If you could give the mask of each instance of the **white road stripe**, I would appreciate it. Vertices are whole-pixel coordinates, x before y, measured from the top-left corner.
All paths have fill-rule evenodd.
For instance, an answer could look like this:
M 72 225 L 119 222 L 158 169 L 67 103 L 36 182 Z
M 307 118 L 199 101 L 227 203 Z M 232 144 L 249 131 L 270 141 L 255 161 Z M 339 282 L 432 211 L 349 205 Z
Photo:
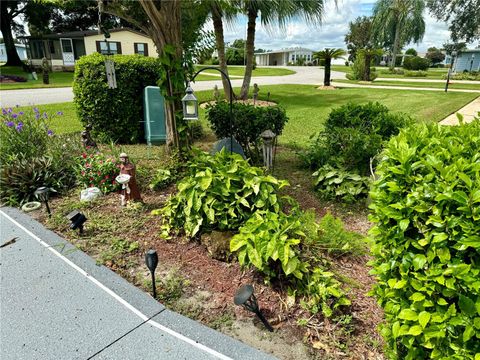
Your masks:
M 145 321 L 149 318 L 148 317 L 110 289 L 104 285 L 98 280 L 89 274 L 42 240 L 0 209 L 0 213 L 13 223 L 24 231 L 30 236 L 77 271 L 95 284 L 144 321 L 149 324 L 181 340 L 222 360 L 233 360 L 233 359 L 195 341 L 175 331 L 152 320 Z

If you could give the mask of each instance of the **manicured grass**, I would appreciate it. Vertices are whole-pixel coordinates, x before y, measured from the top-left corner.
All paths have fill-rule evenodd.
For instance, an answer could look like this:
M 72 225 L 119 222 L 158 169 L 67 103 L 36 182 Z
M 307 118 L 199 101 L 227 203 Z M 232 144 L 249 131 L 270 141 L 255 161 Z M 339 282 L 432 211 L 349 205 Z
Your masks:
M 417 82 L 395 81 L 380 80 L 376 80 L 369 84 L 370 85 L 397 86 L 408 87 L 423 87 L 445 89 L 445 82 Z M 449 85 L 449 89 L 459 89 L 480 90 L 480 84 L 458 83 L 451 81 Z M 335 79 L 335 80 L 331 82 L 340 83 L 354 83 L 358 85 L 359 81 Z
M 282 68 L 269 68 L 257 67 L 252 73 L 252 77 L 259 76 L 281 76 L 294 74 L 296 72 L 291 70 Z M 241 66 L 232 66 L 227 68 L 230 76 L 244 76 L 245 67 Z M 212 70 L 207 70 L 203 73 L 221 74 L 218 71 Z M 199 69 L 208 65 L 199 65 L 195 68 Z
M 49 84 L 47 85 L 43 84 L 42 75 L 41 73 L 37 73 L 38 80 L 34 80 L 29 78 L 31 75 L 23 71 L 23 69 L 19 67 L 12 67 L 0 66 L 0 73 L 3 75 L 13 75 L 25 77 L 28 82 L 7 83 L 2 83 L 0 86 L 0 90 L 24 89 L 33 88 L 63 87 L 67 87 L 72 86 L 73 80 L 73 72 L 50 72 L 49 77 Z
M 429 68 L 427 71 L 427 77 L 423 78 L 432 79 L 443 79 L 443 76 L 448 72 L 448 68 Z M 383 67 L 377 66 L 376 69 L 379 78 L 409 78 L 402 75 L 396 74 L 392 74 L 388 73 L 388 67 Z M 350 66 L 340 65 L 332 65 L 332 71 L 336 71 L 348 73 L 352 73 L 352 69 Z
M 311 135 L 321 130 L 328 115 L 332 109 L 350 102 L 359 103 L 365 103 L 371 101 L 377 101 L 385 105 L 395 112 L 404 112 L 420 122 L 437 122 L 459 109 L 479 95 L 475 93 L 466 93 L 417 91 L 381 89 L 368 89 L 354 88 L 325 91 L 318 90 L 314 87 L 309 85 L 274 85 L 270 86 L 263 86 L 259 98 L 265 101 L 267 92 L 271 93 L 271 99 L 286 109 L 289 120 L 279 140 L 281 144 L 287 144 L 305 146 L 308 142 Z M 55 113 L 63 110 L 64 115 L 56 119 L 52 125 L 52 129 L 58 133 L 63 133 L 82 130 L 82 126 L 77 119 L 73 103 L 60 103 L 62 104 L 39 105 L 38 107 L 42 112 Z M 209 100 L 212 96 L 212 91 L 201 91 L 196 94 L 200 102 Z M 205 110 L 200 108 L 200 117 L 203 124 L 207 125 L 205 118 Z

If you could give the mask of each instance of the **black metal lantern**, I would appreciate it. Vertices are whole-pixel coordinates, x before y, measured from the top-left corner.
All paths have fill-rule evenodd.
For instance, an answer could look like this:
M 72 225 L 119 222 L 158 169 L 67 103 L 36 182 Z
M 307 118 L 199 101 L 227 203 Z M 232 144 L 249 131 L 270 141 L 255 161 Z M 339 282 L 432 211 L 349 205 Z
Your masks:
M 152 294 L 155 299 L 156 297 L 156 293 L 155 274 L 155 270 L 158 264 L 158 256 L 156 251 L 152 249 L 146 253 L 145 258 L 145 263 L 151 274 L 152 282 Z
M 77 210 L 74 210 L 68 214 L 67 217 L 71 222 L 70 229 L 74 230 L 79 229 L 79 233 L 82 234 L 83 232 L 83 226 L 87 219 L 85 215 Z
M 269 332 L 273 332 L 273 329 L 263 315 L 258 305 L 257 299 L 254 294 L 254 289 L 252 285 L 247 284 L 239 288 L 236 293 L 234 297 L 234 301 L 235 305 L 242 306 L 247 310 L 255 313 L 265 326 Z
M 34 193 L 35 197 L 42 202 L 44 202 L 46 207 L 47 212 L 49 217 L 51 217 L 51 213 L 48 202 L 51 189 L 47 187 L 43 186 L 36 189 Z
M 182 99 L 183 110 L 184 120 L 198 120 L 198 100 L 195 96 L 192 88 L 191 88 L 189 84 L 186 89 L 186 94 Z

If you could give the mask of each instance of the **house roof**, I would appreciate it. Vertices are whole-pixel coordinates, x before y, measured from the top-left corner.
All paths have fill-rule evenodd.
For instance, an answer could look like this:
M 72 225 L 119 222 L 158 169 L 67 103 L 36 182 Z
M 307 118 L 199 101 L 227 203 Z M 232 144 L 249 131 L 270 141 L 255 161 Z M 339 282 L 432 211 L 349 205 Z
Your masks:
M 271 54 L 284 53 L 298 51 L 306 51 L 313 52 L 313 50 L 305 48 L 299 47 L 296 47 L 292 48 L 288 48 L 272 51 L 260 53 L 255 53 L 255 55 Z
M 49 39 L 72 38 L 82 38 L 90 36 L 99 35 L 99 30 L 84 30 L 82 31 L 78 31 L 59 33 L 46 34 L 41 36 L 25 36 L 20 38 L 33 39 Z M 109 30 L 110 33 L 125 31 L 127 31 L 148 37 L 147 35 L 139 31 L 128 28 L 118 28 Z

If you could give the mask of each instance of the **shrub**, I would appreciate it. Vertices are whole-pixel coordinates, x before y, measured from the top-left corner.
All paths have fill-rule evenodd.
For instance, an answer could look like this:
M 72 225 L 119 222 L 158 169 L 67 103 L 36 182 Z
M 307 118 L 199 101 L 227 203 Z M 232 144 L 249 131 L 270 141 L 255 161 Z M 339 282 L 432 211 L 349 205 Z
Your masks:
M 74 99 L 79 117 L 84 124 L 91 123 L 93 128 L 92 133 L 102 141 L 111 141 L 123 143 L 134 143 L 142 141 L 144 135 L 142 122 L 143 116 L 143 91 L 146 86 L 156 85 L 159 79 L 160 65 L 158 59 L 136 55 L 113 55 L 117 85 L 117 89 L 109 89 L 107 82 L 105 70 L 105 56 L 97 53 L 82 57 L 76 62 L 73 89 L 75 97 Z
M 404 70 L 402 69 L 392 68 L 394 69 L 389 68 L 388 69 L 382 70 L 380 70 L 380 74 L 389 74 L 402 75 L 404 74 Z
M 205 230 L 237 230 L 254 213 L 258 210 L 269 210 L 278 211 L 280 207 L 277 192 L 289 183 L 270 176 L 266 176 L 262 169 L 251 166 L 237 154 L 230 154 L 224 149 L 213 156 L 199 152 L 187 166 L 188 175 L 177 184 L 178 192 L 170 198 L 162 209 L 153 211 L 153 214 L 161 215 L 164 225 L 165 235 L 173 229 L 178 231 L 183 229 L 187 236 L 192 237 Z
M 427 71 L 404 71 L 404 77 L 427 77 L 428 74 Z
M 478 359 L 480 352 L 480 136 L 480 119 L 470 124 L 452 127 L 435 125 L 424 125 L 404 130 L 389 142 L 377 171 L 379 178 L 372 191 L 371 218 L 375 225 L 371 233 L 375 242 L 373 249 L 375 259 L 372 264 L 378 281 L 373 291 L 385 311 L 386 322 L 382 330 L 392 357 L 403 359 Z
M 453 80 L 475 80 L 480 81 L 480 73 L 478 72 L 473 72 L 475 71 L 468 73 L 458 73 L 450 76 L 450 79 Z M 447 74 L 445 74 L 444 76 L 443 74 L 443 79 L 445 79 L 447 78 Z
M 78 164 L 76 168 L 77 178 L 80 183 L 85 187 L 97 187 L 105 194 L 119 189 L 119 184 L 115 181 L 115 177 L 119 174 L 119 165 L 115 159 L 111 157 L 108 157 L 99 152 L 95 153 L 88 153 L 84 152 L 77 160 Z
M 302 159 L 306 165 L 313 169 L 317 169 L 322 166 L 328 164 L 336 168 L 343 168 L 350 172 L 356 172 L 363 176 L 370 173 L 370 159 L 375 157 L 382 149 L 383 141 L 398 133 L 399 129 L 409 123 L 410 119 L 404 115 L 390 113 L 387 107 L 379 103 L 355 104 L 349 103 L 331 111 L 326 121 L 324 130 L 314 137 L 306 153 L 300 154 Z
M 430 60 L 416 56 L 412 56 L 414 57 L 405 57 L 404 61 L 403 62 L 403 67 L 408 70 L 427 70 L 430 65 Z
M 364 78 L 366 77 L 365 72 L 365 55 L 361 52 L 359 53 L 358 53 L 354 62 L 352 66 L 352 73 L 347 73 L 346 75 L 347 79 L 352 80 L 357 80 L 372 81 L 376 79 L 377 77 L 376 69 L 373 67 L 370 68 L 370 75 L 368 79 Z M 373 58 L 372 56 L 372 60 L 373 62 Z
M 239 263 L 243 266 L 254 266 L 269 279 L 273 278 L 286 280 L 291 286 L 290 293 L 306 297 L 304 301 L 305 306 L 311 313 L 316 313 L 321 310 L 326 317 L 331 316 L 334 310 L 343 305 L 349 305 L 350 301 L 342 290 L 340 282 L 334 278 L 334 274 L 325 270 L 319 262 L 319 256 L 312 257 L 309 262 L 302 258 L 303 251 L 302 246 L 305 242 L 306 235 L 303 231 L 304 224 L 300 220 L 298 209 L 289 215 L 282 212 L 274 212 L 268 211 L 258 211 L 239 229 L 239 233 L 232 238 L 230 244 L 230 250 L 237 253 Z
M 366 197 L 368 194 L 369 184 L 370 182 L 368 177 L 361 176 L 355 173 L 348 172 L 340 168 L 335 168 L 329 165 L 325 165 L 312 174 L 315 178 L 314 183 L 315 189 L 323 198 L 331 200 L 340 199 L 346 202 L 352 203 L 359 198 Z
M 246 154 L 255 161 L 260 158 L 260 134 L 264 131 L 268 129 L 272 130 L 276 135 L 281 135 L 285 124 L 288 120 L 284 109 L 277 106 L 269 107 L 260 107 L 239 103 L 233 103 L 233 136 L 239 142 Z M 229 104 L 225 102 L 219 102 L 214 105 L 207 107 L 207 117 L 217 138 L 222 138 L 229 137 L 231 132 L 230 125 L 230 115 Z
M 0 126 L 0 151 L 1 155 L 0 192 L 1 201 L 7 205 L 18 205 L 34 199 L 33 194 L 36 189 L 41 186 L 47 186 L 61 192 L 73 186 L 75 181 L 74 168 L 75 164 L 74 157 L 78 154 L 80 145 L 79 139 L 72 139 L 65 136 L 57 136 L 49 128 L 49 122 L 52 118 L 46 113 L 41 114 L 36 107 L 32 111 L 18 112 L 11 108 L 2 110 Z M 56 116 L 61 116 L 60 111 Z

